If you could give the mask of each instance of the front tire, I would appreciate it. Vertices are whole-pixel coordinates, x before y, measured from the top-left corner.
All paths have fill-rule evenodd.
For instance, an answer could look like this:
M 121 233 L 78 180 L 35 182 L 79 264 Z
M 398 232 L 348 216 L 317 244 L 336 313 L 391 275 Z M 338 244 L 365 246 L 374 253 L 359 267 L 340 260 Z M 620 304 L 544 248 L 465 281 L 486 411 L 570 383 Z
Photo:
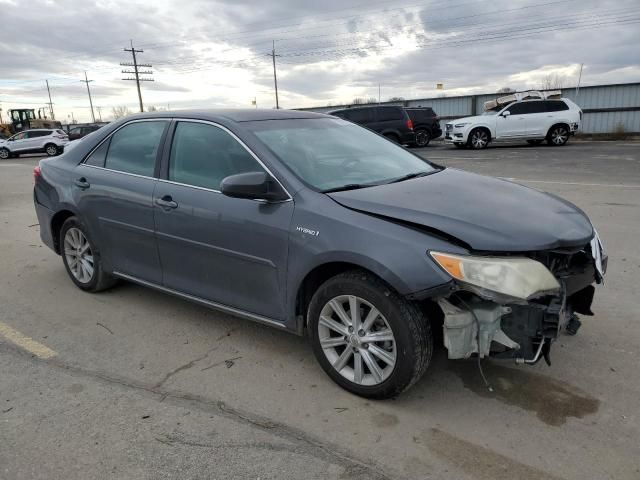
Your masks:
M 468 145 L 473 149 L 483 149 L 487 147 L 490 141 L 490 137 L 486 129 L 480 128 L 475 128 L 470 132 L 468 141 Z
M 57 146 L 54 144 L 47 144 L 45 147 L 45 153 L 49 156 L 54 156 L 58 155 L 59 151 Z
M 109 288 L 115 284 L 116 280 L 104 271 L 100 254 L 95 244 L 92 240 L 85 225 L 77 217 L 72 216 L 65 221 L 61 229 L 59 242 L 61 255 L 66 269 L 71 279 L 80 289 L 90 292 L 97 292 Z
M 311 300 L 308 311 L 308 325 L 314 353 L 322 368 L 336 383 L 349 392 L 368 398 L 382 399 L 396 396 L 419 380 L 428 367 L 433 349 L 433 341 L 429 322 L 419 308 L 399 295 L 381 280 L 368 272 L 354 270 L 333 277 L 320 286 Z
M 569 138 L 569 131 L 566 126 L 562 125 L 554 125 L 548 133 L 547 138 L 547 144 L 554 146 L 562 146 L 566 144 Z
M 3 160 L 9 159 L 11 156 L 11 152 L 6 148 L 0 148 L 0 159 Z

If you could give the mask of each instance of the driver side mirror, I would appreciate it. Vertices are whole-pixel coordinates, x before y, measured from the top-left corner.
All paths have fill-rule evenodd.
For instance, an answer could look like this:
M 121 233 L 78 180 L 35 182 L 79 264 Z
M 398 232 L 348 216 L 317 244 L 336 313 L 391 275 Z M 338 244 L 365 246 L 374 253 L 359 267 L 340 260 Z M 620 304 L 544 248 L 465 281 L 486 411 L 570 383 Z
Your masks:
M 224 195 L 235 198 L 241 198 L 259 200 L 265 200 L 271 202 L 282 201 L 288 199 L 288 196 L 278 182 L 265 172 L 249 172 L 229 176 L 223 179 L 221 183 L 221 191 Z
M 501 115 L 501 116 L 506 118 L 506 117 L 510 115 L 510 111 L 506 110 L 508 111 L 504 111 Z

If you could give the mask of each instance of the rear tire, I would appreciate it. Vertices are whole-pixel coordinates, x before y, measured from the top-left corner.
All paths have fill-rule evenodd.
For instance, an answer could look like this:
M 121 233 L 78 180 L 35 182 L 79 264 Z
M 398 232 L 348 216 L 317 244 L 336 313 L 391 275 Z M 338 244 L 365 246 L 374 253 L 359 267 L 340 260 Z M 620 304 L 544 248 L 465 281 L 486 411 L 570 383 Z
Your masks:
M 398 294 L 380 279 L 365 271 L 354 270 L 333 277 L 320 286 L 313 296 L 308 309 L 308 328 L 314 353 L 323 370 L 340 386 L 351 393 L 368 398 L 382 399 L 396 396 L 419 380 L 429 365 L 433 348 L 433 341 L 430 324 L 418 307 Z M 357 314 L 356 319 L 352 314 L 352 307 Z
M 468 146 L 473 149 L 483 149 L 487 147 L 490 141 L 490 136 L 486 129 L 480 128 L 475 128 L 470 132 L 468 140 Z
M 562 146 L 566 144 L 569 138 L 569 132 L 568 128 L 564 125 L 553 125 L 547 135 L 547 144 L 554 146 Z
M 419 129 L 415 131 L 415 146 L 419 148 L 425 147 L 429 145 L 431 138 L 431 133 L 426 129 Z
M 57 145 L 51 143 L 46 145 L 45 146 L 45 153 L 49 156 L 55 156 L 59 153 Z
M 104 271 L 100 254 L 95 244 L 92 240 L 85 225 L 77 217 L 71 216 L 62 225 L 59 239 L 60 251 L 65 267 L 71 279 L 80 289 L 90 292 L 98 292 L 111 287 L 118 281 Z

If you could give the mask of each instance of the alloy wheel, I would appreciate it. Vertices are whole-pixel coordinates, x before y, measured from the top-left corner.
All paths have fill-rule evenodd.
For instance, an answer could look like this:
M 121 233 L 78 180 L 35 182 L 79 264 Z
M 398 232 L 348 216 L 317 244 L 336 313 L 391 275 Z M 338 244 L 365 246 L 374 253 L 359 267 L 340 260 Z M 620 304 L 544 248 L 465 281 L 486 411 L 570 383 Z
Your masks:
M 81 283 L 88 283 L 92 280 L 94 273 L 94 261 L 91 247 L 87 238 L 80 229 L 73 227 L 66 231 L 64 239 L 64 253 L 68 267 L 73 276 Z
M 0 149 L 0 159 L 8 159 L 10 154 L 8 150 L 3 148 L 4 149 Z
M 488 137 L 487 133 L 483 130 L 477 130 L 472 133 L 471 139 L 471 143 L 474 149 L 478 149 L 485 148 L 488 143 Z
M 57 147 L 53 145 L 49 145 L 48 147 L 47 145 L 46 151 L 47 155 L 52 156 L 56 155 L 58 150 L 57 151 Z
M 348 380 L 358 385 L 371 386 L 384 382 L 392 373 L 396 364 L 397 354 L 395 337 L 387 320 L 372 304 L 362 298 L 352 295 L 342 295 L 333 298 L 322 308 L 318 325 L 318 338 L 324 354 L 334 369 Z
M 563 127 L 557 127 L 552 131 L 551 136 L 552 142 L 557 145 L 563 145 L 568 139 L 568 135 L 567 130 Z
M 429 144 L 430 138 L 430 136 L 428 132 L 423 130 L 421 130 L 415 133 L 415 141 L 417 146 L 419 147 L 423 147 Z

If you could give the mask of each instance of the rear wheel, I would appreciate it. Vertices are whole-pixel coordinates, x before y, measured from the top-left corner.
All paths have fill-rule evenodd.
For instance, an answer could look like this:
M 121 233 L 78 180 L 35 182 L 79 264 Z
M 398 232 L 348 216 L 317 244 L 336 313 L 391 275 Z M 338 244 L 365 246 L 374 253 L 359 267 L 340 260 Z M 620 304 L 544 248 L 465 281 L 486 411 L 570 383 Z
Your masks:
M 320 287 L 313 296 L 308 310 L 309 330 L 315 356 L 326 373 L 341 387 L 355 394 L 369 398 L 387 398 L 395 396 L 408 388 L 422 376 L 428 366 L 431 356 L 433 342 L 429 323 L 419 308 L 396 293 L 378 278 L 364 271 L 350 271 L 331 278 Z
M 58 147 L 54 144 L 50 144 L 52 143 L 45 145 L 45 153 L 49 156 L 54 156 L 58 154 Z
M 9 150 L 5 148 L 0 148 L 0 159 L 4 160 L 10 158 L 11 154 Z
M 474 149 L 483 149 L 487 147 L 490 141 L 490 138 L 488 133 L 485 129 L 481 128 L 477 128 L 472 130 L 469 136 L 468 143 L 469 146 Z
M 425 147 L 429 144 L 431 139 L 431 135 L 429 131 L 425 129 L 419 129 L 415 131 L 415 145 L 418 147 Z
M 547 136 L 547 144 L 555 146 L 561 146 L 566 144 L 569 138 L 569 131 L 566 126 L 562 125 L 554 125 L 550 130 Z
M 117 282 L 112 276 L 104 272 L 99 251 L 92 241 L 84 224 L 76 217 L 72 216 L 65 221 L 61 228 L 59 244 L 64 265 L 73 282 L 84 291 L 97 292 L 109 288 Z

